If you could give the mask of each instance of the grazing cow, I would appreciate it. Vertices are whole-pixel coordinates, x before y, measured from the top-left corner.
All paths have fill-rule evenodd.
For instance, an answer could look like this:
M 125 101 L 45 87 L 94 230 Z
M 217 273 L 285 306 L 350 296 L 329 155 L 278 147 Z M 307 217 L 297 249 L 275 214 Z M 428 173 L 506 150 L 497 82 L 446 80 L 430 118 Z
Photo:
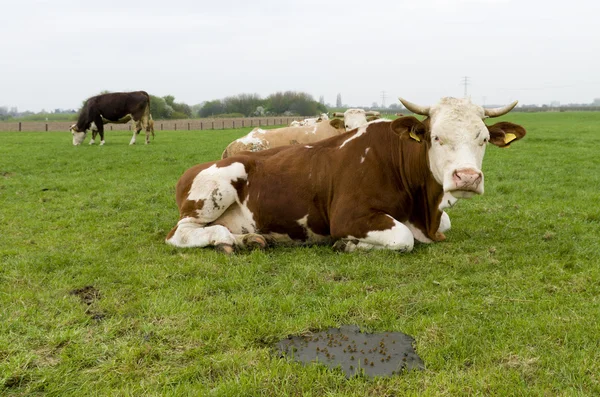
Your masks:
M 335 117 L 343 117 L 345 125 L 346 130 L 349 131 L 359 127 L 369 122 L 380 118 L 380 112 L 372 111 L 367 112 L 363 109 L 348 109 L 343 113 L 337 112 L 332 115 Z
M 92 139 L 89 144 L 94 144 L 96 134 L 100 134 L 101 145 L 104 145 L 104 124 L 111 123 L 126 123 L 133 119 L 135 128 L 133 136 L 129 145 L 135 144 L 136 140 L 136 136 L 142 129 L 146 128 L 146 144 L 148 144 L 150 133 L 154 136 L 153 122 L 150 113 L 150 96 L 144 91 L 137 91 L 135 92 L 120 92 L 103 94 L 89 98 L 84 105 L 80 112 L 77 123 L 71 126 L 70 130 L 73 136 L 73 145 L 80 145 L 84 140 L 89 129 L 92 129 Z
M 221 159 L 233 156 L 242 151 L 251 151 L 253 152 L 286 145 L 301 144 L 310 144 L 314 142 L 340 134 L 345 132 L 342 120 L 334 119 L 334 120 L 318 122 L 314 125 L 290 127 L 286 127 L 268 130 L 264 130 L 260 128 L 255 128 L 245 136 L 234 141 L 229 144 L 222 154 Z
M 422 107 L 401 99 L 402 103 L 412 112 L 427 116 L 422 122 L 412 116 L 373 123 L 310 145 L 287 146 L 253 153 L 247 152 L 221 160 L 197 165 L 187 170 L 177 183 L 176 198 L 180 213 L 179 221 L 166 237 L 166 242 L 179 247 L 195 247 L 214 246 L 227 253 L 232 253 L 235 247 L 264 247 L 271 242 L 334 243 L 335 248 L 349 252 L 359 249 L 386 249 L 411 252 L 415 240 L 426 243 L 445 239 L 444 232 L 450 228 L 449 216 L 442 210 L 452 205 L 460 198 L 467 198 L 484 192 L 484 178 L 481 168 L 487 142 L 503 148 L 527 134 L 523 127 L 509 122 L 501 122 L 488 126 L 482 120 L 508 113 L 518 102 L 496 109 L 485 109 L 466 99 L 444 98 L 432 107 Z

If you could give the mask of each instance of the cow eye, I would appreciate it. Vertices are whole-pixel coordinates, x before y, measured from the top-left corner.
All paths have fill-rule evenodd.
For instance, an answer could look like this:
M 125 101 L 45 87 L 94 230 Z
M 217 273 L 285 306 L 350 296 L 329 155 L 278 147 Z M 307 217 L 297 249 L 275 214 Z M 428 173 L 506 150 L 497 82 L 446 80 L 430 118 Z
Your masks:
M 433 138 L 435 142 L 439 143 L 441 145 L 443 144 L 439 137 L 438 136 L 434 136 Z

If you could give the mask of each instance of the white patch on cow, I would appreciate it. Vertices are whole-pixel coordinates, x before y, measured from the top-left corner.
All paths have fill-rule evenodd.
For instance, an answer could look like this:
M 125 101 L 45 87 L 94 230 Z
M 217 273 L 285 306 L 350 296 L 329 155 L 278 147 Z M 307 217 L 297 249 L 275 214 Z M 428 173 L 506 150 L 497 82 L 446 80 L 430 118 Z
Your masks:
M 346 130 L 349 131 L 359 127 L 367 123 L 366 112 L 362 109 L 349 109 L 344 112 L 344 122 Z
M 225 212 L 214 223 L 227 227 L 233 234 L 243 235 L 242 234 L 254 233 L 257 231 L 253 213 L 247 208 L 248 199 L 246 199 L 244 203 L 240 203 L 238 198 L 237 202 L 229 206 Z
M 305 148 L 309 149 L 313 148 L 313 146 L 307 145 L 306 144 Z
M 174 235 L 169 239 L 166 242 L 177 247 L 204 247 L 210 245 L 226 244 L 230 245 L 234 245 L 235 239 L 231 232 L 225 227 L 218 225 L 204 227 L 198 224 L 195 218 L 188 217 L 179 221 Z
M 444 193 L 443 197 L 440 204 L 438 208 L 441 210 L 452 207 L 458 200 L 459 199 L 455 197 L 450 193 Z
M 102 147 L 105 143 L 105 141 L 103 140 L 101 140 L 100 144 Z
M 416 240 L 422 243 L 432 243 L 432 240 L 427 237 L 422 231 L 411 223 L 407 221 L 408 222 L 404 222 L 404 225 L 409 229 L 413 236 L 415 240 Z
M 267 131 L 263 129 L 259 128 L 258 128 L 254 130 L 253 131 L 259 134 L 265 134 Z
M 450 218 L 446 212 L 442 212 L 441 220 L 440 221 L 440 225 L 438 229 L 438 232 L 443 233 L 449 230 L 450 230 L 451 226 Z
M 361 158 L 360 163 L 363 163 L 365 160 L 367 155 L 370 148 L 371 147 L 367 147 L 365 150 L 363 157 L 362 155 Z
M 92 131 L 96 130 L 94 131 L 98 131 L 98 128 L 96 124 L 94 124 L 96 123 L 92 121 L 91 125 L 90 123 L 90 128 Z
M 86 131 L 82 132 L 79 132 L 74 130 L 74 127 L 72 127 L 71 130 L 72 135 L 73 145 L 78 146 L 82 144 L 85 139 L 86 135 Z
M 414 244 L 414 239 L 413 234 L 409 228 L 404 224 L 399 222 L 391 216 L 386 215 L 393 220 L 394 226 L 390 229 L 379 231 L 372 231 L 368 232 L 366 237 L 358 239 L 349 235 L 345 240 L 349 240 L 346 246 L 346 251 L 351 252 L 355 250 L 386 249 L 407 252 L 412 251 Z M 358 240 L 358 243 L 351 242 L 351 240 Z
M 261 139 L 250 134 L 246 136 L 238 139 L 237 141 L 244 144 L 245 145 L 259 145 L 263 143 L 263 139 Z
M 89 143 L 89 145 L 93 145 L 95 142 L 94 138 L 92 138 Z
M 316 135 L 317 130 L 317 126 L 314 126 L 312 130 L 313 131 L 309 131 L 307 132 L 314 135 L 315 133 Z
M 340 149 L 344 147 L 347 143 L 363 135 L 367 130 L 368 125 L 363 125 L 349 138 L 344 141 L 339 147 Z
M 136 139 L 135 132 L 134 130 L 134 134 L 130 141 L 129 145 L 132 145 L 136 143 Z
M 315 233 L 309 228 L 308 223 L 308 214 L 296 222 L 306 231 L 307 237 L 307 242 L 312 243 L 322 243 L 331 240 L 330 236 L 326 236 Z
M 201 210 L 197 210 L 197 218 L 200 223 L 207 224 L 217 220 L 228 208 L 232 204 L 236 202 L 237 198 L 237 192 L 230 182 L 240 179 L 247 180 L 247 174 L 242 163 L 237 162 L 225 167 L 219 167 L 215 164 L 199 173 L 193 180 L 187 199 L 194 201 L 203 200 L 204 204 Z

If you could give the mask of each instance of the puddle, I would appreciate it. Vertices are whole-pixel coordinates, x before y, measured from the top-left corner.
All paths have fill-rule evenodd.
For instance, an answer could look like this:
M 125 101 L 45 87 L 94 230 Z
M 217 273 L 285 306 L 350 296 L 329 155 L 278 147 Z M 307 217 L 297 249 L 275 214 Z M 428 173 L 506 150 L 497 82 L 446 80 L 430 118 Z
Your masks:
M 277 350 L 285 356 L 303 363 L 319 362 L 331 368 L 340 368 L 348 378 L 361 373 L 369 377 L 380 376 L 390 376 L 414 369 L 425 369 L 424 364 L 413 348 L 414 338 L 399 332 L 369 333 L 361 333 L 358 326 L 351 325 L 338 328 L 333 328 L 313 334 L 289 337 L 279 342 L 276 346 Z

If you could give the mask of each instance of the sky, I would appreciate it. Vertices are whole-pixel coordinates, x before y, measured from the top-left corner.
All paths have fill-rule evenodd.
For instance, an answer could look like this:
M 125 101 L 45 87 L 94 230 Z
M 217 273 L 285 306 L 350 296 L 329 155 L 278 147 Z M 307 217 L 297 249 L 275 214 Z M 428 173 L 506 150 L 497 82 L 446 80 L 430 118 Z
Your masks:
M 192 105 L 243 93 L 256 93 L 263 97 L 276 92 L 290 90 L 307 92 L 317 100 L 323 95 L 326 103 L 335 104 L 337 93 L 341 94 L 343 103 L 353 106 L 371 106 L 374 102 L 397 103 L 400 96 L 418 104 L 429 105 L 446 96 L 462 97 L 464 93 L 463 77 L 468 76 L 467 94 L 478 104 L 504 104 L 517 99 L 522 104 L 589 103 L 600 96 L 600 25 L 598 21 L 596 0 L 549 1 L 527 0 L 379 0 L 364 1 L 206 0 L 137 1 L 20 0 L 3 2 L 0 14 L 0 105 L 34 111 L 79 108 L 83 100 L 102 91 L 122 91 L 145 90 L 155 96 L 173 95 L 176 101 Z

